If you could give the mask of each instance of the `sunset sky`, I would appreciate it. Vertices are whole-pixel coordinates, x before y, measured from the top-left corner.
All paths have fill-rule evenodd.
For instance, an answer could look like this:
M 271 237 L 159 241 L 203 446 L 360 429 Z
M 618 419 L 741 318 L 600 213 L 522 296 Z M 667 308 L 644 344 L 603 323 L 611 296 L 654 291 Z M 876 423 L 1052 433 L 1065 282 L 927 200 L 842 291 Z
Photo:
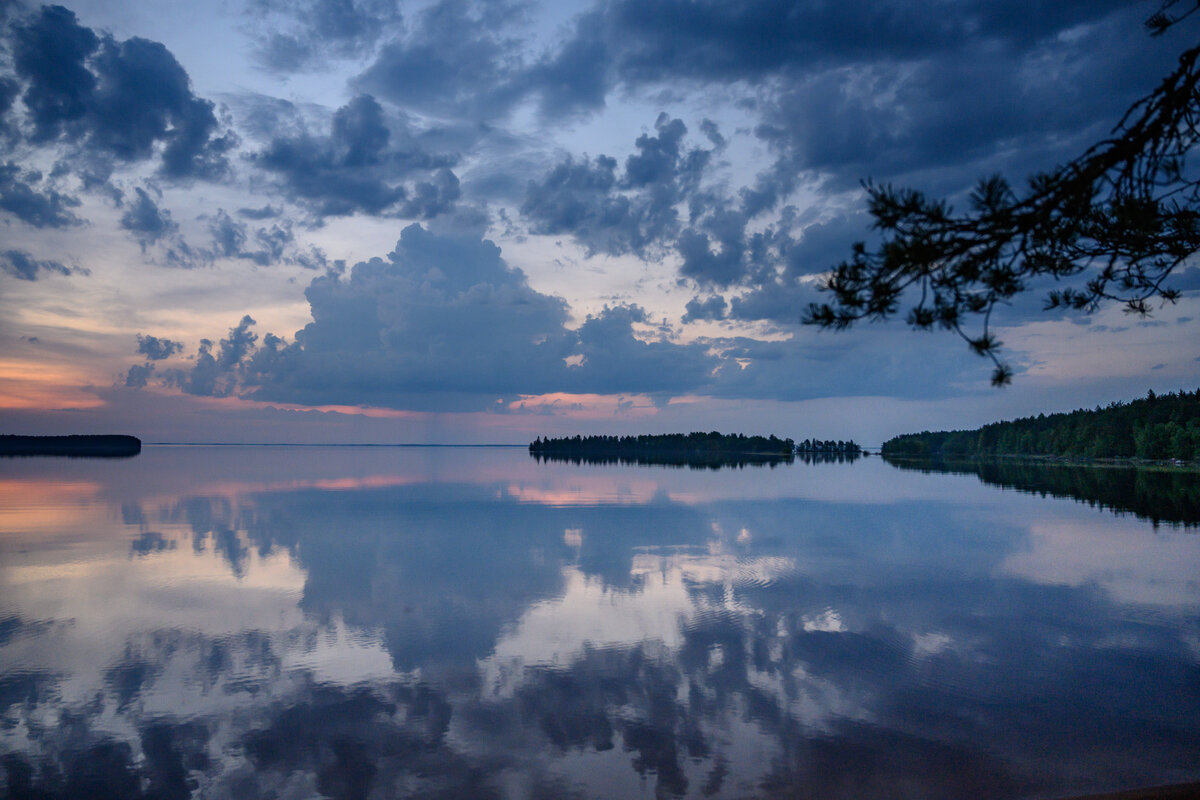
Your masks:
M 83 1 L 65 7 L 0 3 L 0 433 L 130 432 L 146 441 L 523 443 L 538 434 L 720 430 L 878 442 L 898 433 L 1098 404 L 1200 385 L 1200 266 L 1171 277 L 1183 298 L 1141 320 L 1110 306 L 1090 315 L 1043 312 L 1044 286 L 995 319 L 1014 384 L 991 389 L 991 366 L 951 334 L 915 332 L 899 321 L 832 333 L 799 324 L 823 274 L 871 234 L 861 180 L 916 187 L 960 203 L 980 176 L 999 172 L 1015 182 L 1081 154 L 1166 74 L 1199 30 L 1191 22 L 1151 39 L 1141 24 L 1160 4 L 1151 0 L 582 0 L 575 2 L 326 0 Z

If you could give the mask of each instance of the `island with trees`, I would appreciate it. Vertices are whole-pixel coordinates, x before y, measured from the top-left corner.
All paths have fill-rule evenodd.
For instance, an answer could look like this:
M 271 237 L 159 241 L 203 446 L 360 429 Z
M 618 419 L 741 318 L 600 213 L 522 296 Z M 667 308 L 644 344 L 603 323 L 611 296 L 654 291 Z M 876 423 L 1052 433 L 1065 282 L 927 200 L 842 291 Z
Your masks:
M 889 459 L 937 458 L 955 460 L 1008 456 L 1068 458 L 1200 461 L 1200 390 L 1156 395 L 1152 390 L 1143 398 L 1129 402 L 1114 402 L 1107 406 L 993 423 L 974 430 L 924 432 L 897 436 L 884 443 L 880 454 Z
M 539 459 L 594 463 L 629 463 L 716 468 L 752 464 L 773 464 L 794 459 L 795 445 L 793 439 L 782 439 L 774 435 L 767 436 L 736 434 L 723 434 L 715 431 L 708 433 L 701 432 L 628 436 L 580 436 L 556 438 L 538 438 L 529 445 L 530 454 Z
M 806 439 L 797 443 L 795 449 L 797 453 L 837 455 L 850 456 L 857 456 L 862 454 L 862 447 L 852 440 L 824 440 Z
M 854 461 L 864 453 L 861 446 L 851 440 L 830 440 L 808 439 L 801 441 L 769 435 L 722 434 L 716 431 L 708 433 L 702 432 L 629 436 L 580 436 L 556 438 L 538 438 L 529 445 L 530 454 L 539 459 L 594 463 L 620 463 L 689 466 L 700 468 L 718 468 L 722 466 L 769 465 L 792 461 L 797 457 L 807 463 L 838 461 Z
M 50 436 L 0 435 L 0 456 L 54 456 L 119 458 L 137 455 L 141 449 L 141 441 L 136 437 L 128 435 L 72 435 Z
M 768 436 L 736 434 L 722 434 L 715 431 L 708 433 L 700 432 L 669 434 L 626 436 L 579 436 L 558 438 L 540 437 L 528 446 L 531 453 L 575 455 L 597 455 L 630 456 L 655 454 L 679 456 L 728 455 L 764 455 L 787 456 L 796 452 L 793 439 L 781 439 L 773 435 Z

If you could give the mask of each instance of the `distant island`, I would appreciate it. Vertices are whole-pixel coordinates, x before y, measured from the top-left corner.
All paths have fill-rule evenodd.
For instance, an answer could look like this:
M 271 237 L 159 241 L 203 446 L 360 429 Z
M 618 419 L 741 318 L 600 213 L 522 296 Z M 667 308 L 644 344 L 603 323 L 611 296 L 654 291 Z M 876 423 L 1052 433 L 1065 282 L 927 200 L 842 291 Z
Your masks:
M 1200 457 L 1200 394 L 1199 390 L 1158 395 L 1151 391 L 1143 398 L 1128 402 L 1114 402 L 1103 408 L 1029 417 L 986 425 L 976 430 L 925 432 L 894 437 L 883 444 L 881 454 L 887 458 L 925 458 L 966 459 L 1000 456 L 1198 461 Z
M 715 432 L 702 433 L 625 436 L 580 436 L 557 438 L 539 438 L 529 444 L 529 451 L 536 455 L 572 457 L 637 458 L 654 457 L 677 459 L 760 456 L 791 457 L 795 451 L 795 442 L 790 439 L 781 439 L 775 436 L 747 436 L 743 434 L 723 434 Z
M 125 457 L 136 455 L 141 451 L 141 442 L 137 437 L 126 435 L 84 435 L 42 436 L 0 435 L 0 456 L 32 456 Z
M 814 440 L 806 439 L 796 444 L 795 451 L 800 454 L 852 456 L 856 457 L 862 453 L 862 447 L 852 440 Z

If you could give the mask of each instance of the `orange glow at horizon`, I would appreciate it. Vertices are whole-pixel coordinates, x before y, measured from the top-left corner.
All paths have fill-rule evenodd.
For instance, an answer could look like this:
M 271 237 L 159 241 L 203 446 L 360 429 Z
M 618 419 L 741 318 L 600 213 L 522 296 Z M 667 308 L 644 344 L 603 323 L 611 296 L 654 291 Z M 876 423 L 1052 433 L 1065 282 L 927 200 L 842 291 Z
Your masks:
M 106 402 L 83 387 L 93 382 L 93 378 L 78 369 L 35 361 L 9 358 L 0 360 L 0 409 L 30 409 L 53 410 L 94 408 L 104 406 Z

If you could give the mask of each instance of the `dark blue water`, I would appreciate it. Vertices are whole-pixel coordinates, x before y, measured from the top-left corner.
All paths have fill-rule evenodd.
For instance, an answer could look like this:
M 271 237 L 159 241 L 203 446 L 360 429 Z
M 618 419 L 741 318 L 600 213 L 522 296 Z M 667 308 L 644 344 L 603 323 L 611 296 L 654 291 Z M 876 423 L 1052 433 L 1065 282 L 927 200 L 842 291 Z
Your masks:
M 131 461 L 0 460 L 0 773 L 7 796 L 184 798 L 589 797 L 1037 798 L 1200 779 L 1200 535 L 1183 512 L 1153 522 L 1141 507 L 1027 485 L 1035 478 L 985 483 L 976 476 L 899 470 L 878 460 L 717 470 L 534 462 L 523 450 L 150 447 Z M 1165 489 L 1176 500 L 1194 490 L 1195 475 Z

